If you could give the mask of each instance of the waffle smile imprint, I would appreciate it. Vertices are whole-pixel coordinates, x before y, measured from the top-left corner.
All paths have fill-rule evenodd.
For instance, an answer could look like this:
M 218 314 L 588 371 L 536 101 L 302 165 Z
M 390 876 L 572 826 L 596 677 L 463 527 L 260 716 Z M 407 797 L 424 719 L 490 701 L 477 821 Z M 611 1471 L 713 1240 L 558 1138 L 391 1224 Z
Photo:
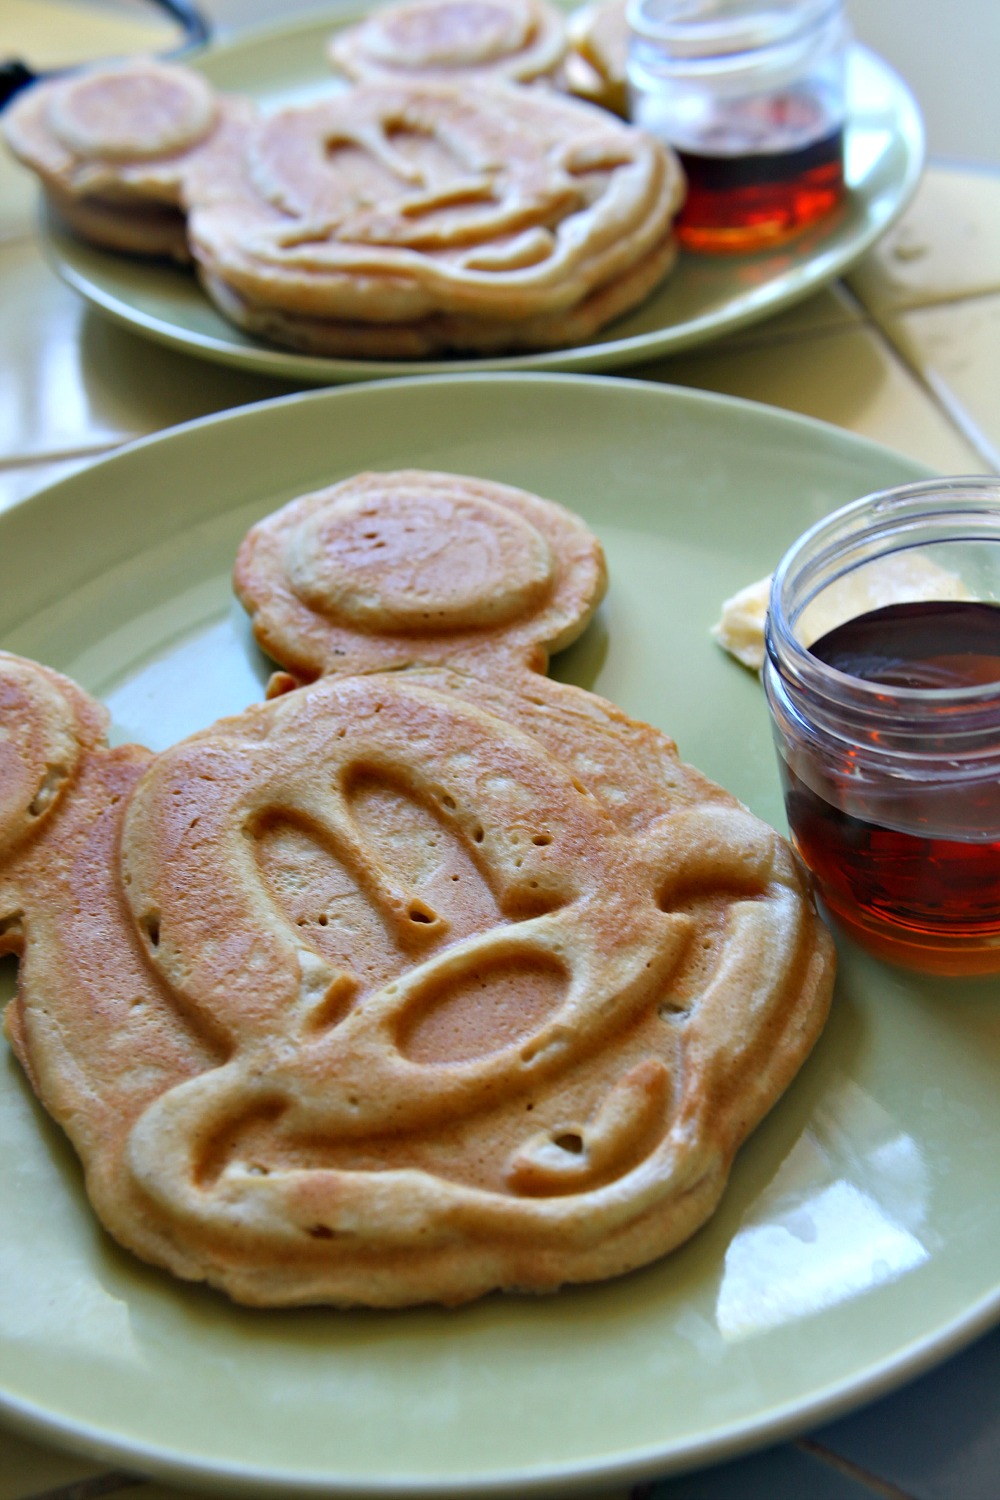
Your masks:
M 725 791 L 679 759 L 674 742 L 591 692 L 544 676 L 549 651 L 580 635 L 606 587 L 599 540 L 566 508 L 508 485 L 461 475 L 412 470 L 361 475 L 292 501 L 251 529 L 238 554 L 236 584 L 278 669 L 268 698 L 156 755 L 137 745 L 108 746 L 106 711 L 65 676 L 0 652 L 0 951 L 19 956 L 18 990 L 5 1015 L 6 1032 L 33 1088 L 81 1157 L 90 1201 L 110 1234 L 141 1258 L 254 1306 L 457 1304 L 494 1290 L 545 1292 L 638 1269 L 687 1239 L 716 1209 L 737 1149 L 791 1081 L 825 1024 L 834 977 L 834 950 L 790 845 Z
M 683 175 L 673 154 L 655 139 L 598 108 L 539 87 L 414 81 L 363 83 L 316 104 L 279 111 L 250 131 L 244 150 L 204 203 L 193 191 L 189 221 L 191 247 L 205 290 L 229 320 L 268 340 L 318 355 L 407 359 L 447 352 L 488 353 L 559 346 L 583 340 L 643 300 L 669 271 L 677 255 L 672 226 L 684 193 Z

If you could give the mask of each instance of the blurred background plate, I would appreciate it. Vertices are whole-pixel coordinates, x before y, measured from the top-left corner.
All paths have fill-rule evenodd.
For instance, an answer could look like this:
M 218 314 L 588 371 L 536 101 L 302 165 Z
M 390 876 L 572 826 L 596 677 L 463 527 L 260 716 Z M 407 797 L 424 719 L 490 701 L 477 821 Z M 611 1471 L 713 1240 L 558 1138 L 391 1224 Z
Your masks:
M 838 209 L 786 245 L 749 256 L 707 257 L 684 253 L 659 290 L 633 312 L 610 325 L 585 346 L 501 357 L 404 362 L 338 359 L 300 354 L 265 344 L 226 322 L 203 296 L 191 272 L 166 264 L 145 262 L 95 248 L 73 237 L 51 216 L 45 226 L 49 254 L 58 273 L 91 304 L 138 333 L 206 359 L 307 384 L 337 383 L 398 375 L 480 370 L 605 370 L 637 365 L 706 342 L 766 317 L 812 293 L 855 263 L 901 213 L 915 191 L 923 164 L 924 140 L 921 115 L 907 87 L 877 55 L 859 46 L 850 53 L 845 165 L 848 193 Z M 310 100 L 339 86 L 325 61 L 325 44 L 335 22 L 313 18 L 295 25 L 253 34 L 215 46 L 191 59 L 221 89 L 255 97 L 265 109 Z M 336 25 L 344 25 L 363 13 L 337 11 Z

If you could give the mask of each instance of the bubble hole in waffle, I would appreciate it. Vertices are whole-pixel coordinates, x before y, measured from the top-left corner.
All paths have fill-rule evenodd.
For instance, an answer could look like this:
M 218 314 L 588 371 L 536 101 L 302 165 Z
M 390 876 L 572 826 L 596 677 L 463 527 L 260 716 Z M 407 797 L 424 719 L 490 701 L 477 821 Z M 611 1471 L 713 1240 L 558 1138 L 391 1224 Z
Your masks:
M 833 977 L 832 951 L 787 844 L 728 795 L 679 761 L 671 741 L 591 694 L 532 674 L 492 680 L 448 666 L 322 679 L 218 724 L 160 755 L 103 745 L 99 707 L 43 668 L 0 656 L 0 690 L 28 728 L 0 744 L 0 950 L 20 954 L 18 994 L 6 1012 L 7 1032 L 42 1102 L 73 1140 L 98 1217 L 124 1246 L 181 1277 L 207 1281 L 250 1305 L 457 1303 L 496 1288 L 542 1291 L 635 1269 L 687 1238 L 715 1208 L 737 1147 L 790 1081 L 824 1022 Z
M 327 50 L 332 64 L 355 82 L 432 76 L 461 77 L 471 84 L 486 76 L 505 78 L 513 82 L 527 82 L 555 74 L 567 47 L 565 19 L 547 0 L 402 0 L 398 3 L 376 8 L 363 21 L 338 31 L 331 39 Z
M 202 76 L 182 66 L 140 57 L 92 67 L 37 82 L 14 99 L 3 115 L 3 133 L 12 154 L 37 174 L 53 207 L 78 235 L 110 249 L 189 261 L 184 200 L 186 174 L 210 152 L 244 129 L 256 112 L 248 100 L 217 94 Z
M 578 516 L 559 504 L 495 481 L 433 471 L 367 472 L 292 501 L 251 528 L 238 549 L 233 588 L 249 612 L 260 647 L 302 682 L 318 676 L 467 658 L 482 660 L 490 671 L 507 663 L 544 672 L 550 653 L 568 646 L 585 629 L 606 589 L 606 566 L 600 542 Z
M 203 285 L 224 316 L 260 337 L 310 352 L 351 357 L 415 358 L 446 351 L 492 352 L 557 346 L 583 339 L 642 300 L 666 274 L 677 255 L 672 225 L 684 191 L 683 173 L 668 147 L 598 108 L 541 88 L 489 82 L 472 89 L 455 83 L 363 83 L 319 103 L 280 110 L 257 126 L 224 188 L 216 181 L 211 202 L 192 192 L 188 224 L 191 247 Z

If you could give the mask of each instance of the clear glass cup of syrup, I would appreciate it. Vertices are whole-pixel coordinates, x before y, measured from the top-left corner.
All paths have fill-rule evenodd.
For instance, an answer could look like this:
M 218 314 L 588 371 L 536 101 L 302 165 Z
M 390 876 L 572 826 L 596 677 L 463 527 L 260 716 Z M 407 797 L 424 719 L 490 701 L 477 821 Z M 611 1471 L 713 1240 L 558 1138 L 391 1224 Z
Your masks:
M 712 252 L 747 252 L 783 242 L 834 209 L 844 193 L 843 142 L 846 111 L 846 62 L 849 34 L 842 0 L 628 0 L 626 11 L 630 37 L 627 68 L 629 109 L 632 120 L 675 148 L 687 175 L 688 193 L 677 222 L 678 239 L 688 249 Z
M 848 934 L 880 957 L 924 972 L 961 975 L 1000 972 L 1000 478 L 959 477 L 916 483 L 869 496 L 839 509 L 804 533 L 782 559 L 772 581 L 763 680 L 772 719 L 791 838 L 814 877 L 819 897 Z

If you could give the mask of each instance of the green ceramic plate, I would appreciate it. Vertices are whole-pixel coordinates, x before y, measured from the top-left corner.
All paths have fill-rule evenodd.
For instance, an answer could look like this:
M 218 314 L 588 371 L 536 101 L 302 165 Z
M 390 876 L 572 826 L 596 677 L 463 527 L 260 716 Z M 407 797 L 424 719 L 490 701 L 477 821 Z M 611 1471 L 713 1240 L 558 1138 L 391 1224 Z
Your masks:
M 923 162 L 923 131 L 919 112 L 907 88 L 880 59 L 858 47 L 851 54 L 845 164 L 849 193 L 838 211 L 786 246 L 742 258 L 682 255 L 672 275 L 639 309 L 609 326 L 588 345 L 557 351 L 490 359 L 411 362 L 333 359 L 296 354 L 262 343 L 227 323 L 205 299 L 192 274 L 168 265 L 146 263 L 86 246 L 49 219 L 46 239 L 57 271 L 90 303 L 137 332 L 207 359 L 305 383 L 332 383 L 407 374 L 469 370 L 601 370 L 639 364 L 709 340 L 770 315 L 813 292 L 857 261 L 902 211 L 916 187 Z M 336 86 L 325 63 L 324 45 L 334 22 L 313 20 L 294 28 L 260 33 L 203 54 L 198 64 L 219 88 L 256 97 L 265 108 L 311 99 Z M 359 14 L 340 11 L 338 25 Z
M 1000 1316 L 1000 1201 L 995 1184 L 1000 1128 L 1000 1021 L 994 987 L 920 982 L 863 959 L 845 945 L 834 1015 L 813 1057 L 740 1156 L 719 1213 L 689 1244 L 656 1265 L 617 1281 L 539 1299 L 491 1297 L 457 1311 L 253 1313 L 138 1263 L 106 1239 L 88 1211 L 75 1158 L 3 1049 L 0 1064 L 0 1410 L 7 1423 L 122 1466 L 252 1495 L 260 1488 L 347 1497 L 528 1496 L 665 1473 L 780 1438 L 884 1391 L 957 1347 Z M 597 619 L 555 669 L 672 732 L 684 754 L 774 822 L 782 821 L 776 767 L 760 685 L 708 637 L 723 596 L 766 572 L 801 528 L 846 499 L 919 474 L 911 462 L 828 427 L 740 402 L 610 378 L 521 374 L 390 382 L 294 396 L 202 421 L 129 447 L 0 516 L 0 645 L 65 670 L 112 706 L 116 735 L 160 747 L 259 696 L 267 671 L 228 588 L 235 547 L 249 523 L 296 494 L 367 467 L 445 467 L 528 487 L 577 508 L 604 538 L 613 582 Z

